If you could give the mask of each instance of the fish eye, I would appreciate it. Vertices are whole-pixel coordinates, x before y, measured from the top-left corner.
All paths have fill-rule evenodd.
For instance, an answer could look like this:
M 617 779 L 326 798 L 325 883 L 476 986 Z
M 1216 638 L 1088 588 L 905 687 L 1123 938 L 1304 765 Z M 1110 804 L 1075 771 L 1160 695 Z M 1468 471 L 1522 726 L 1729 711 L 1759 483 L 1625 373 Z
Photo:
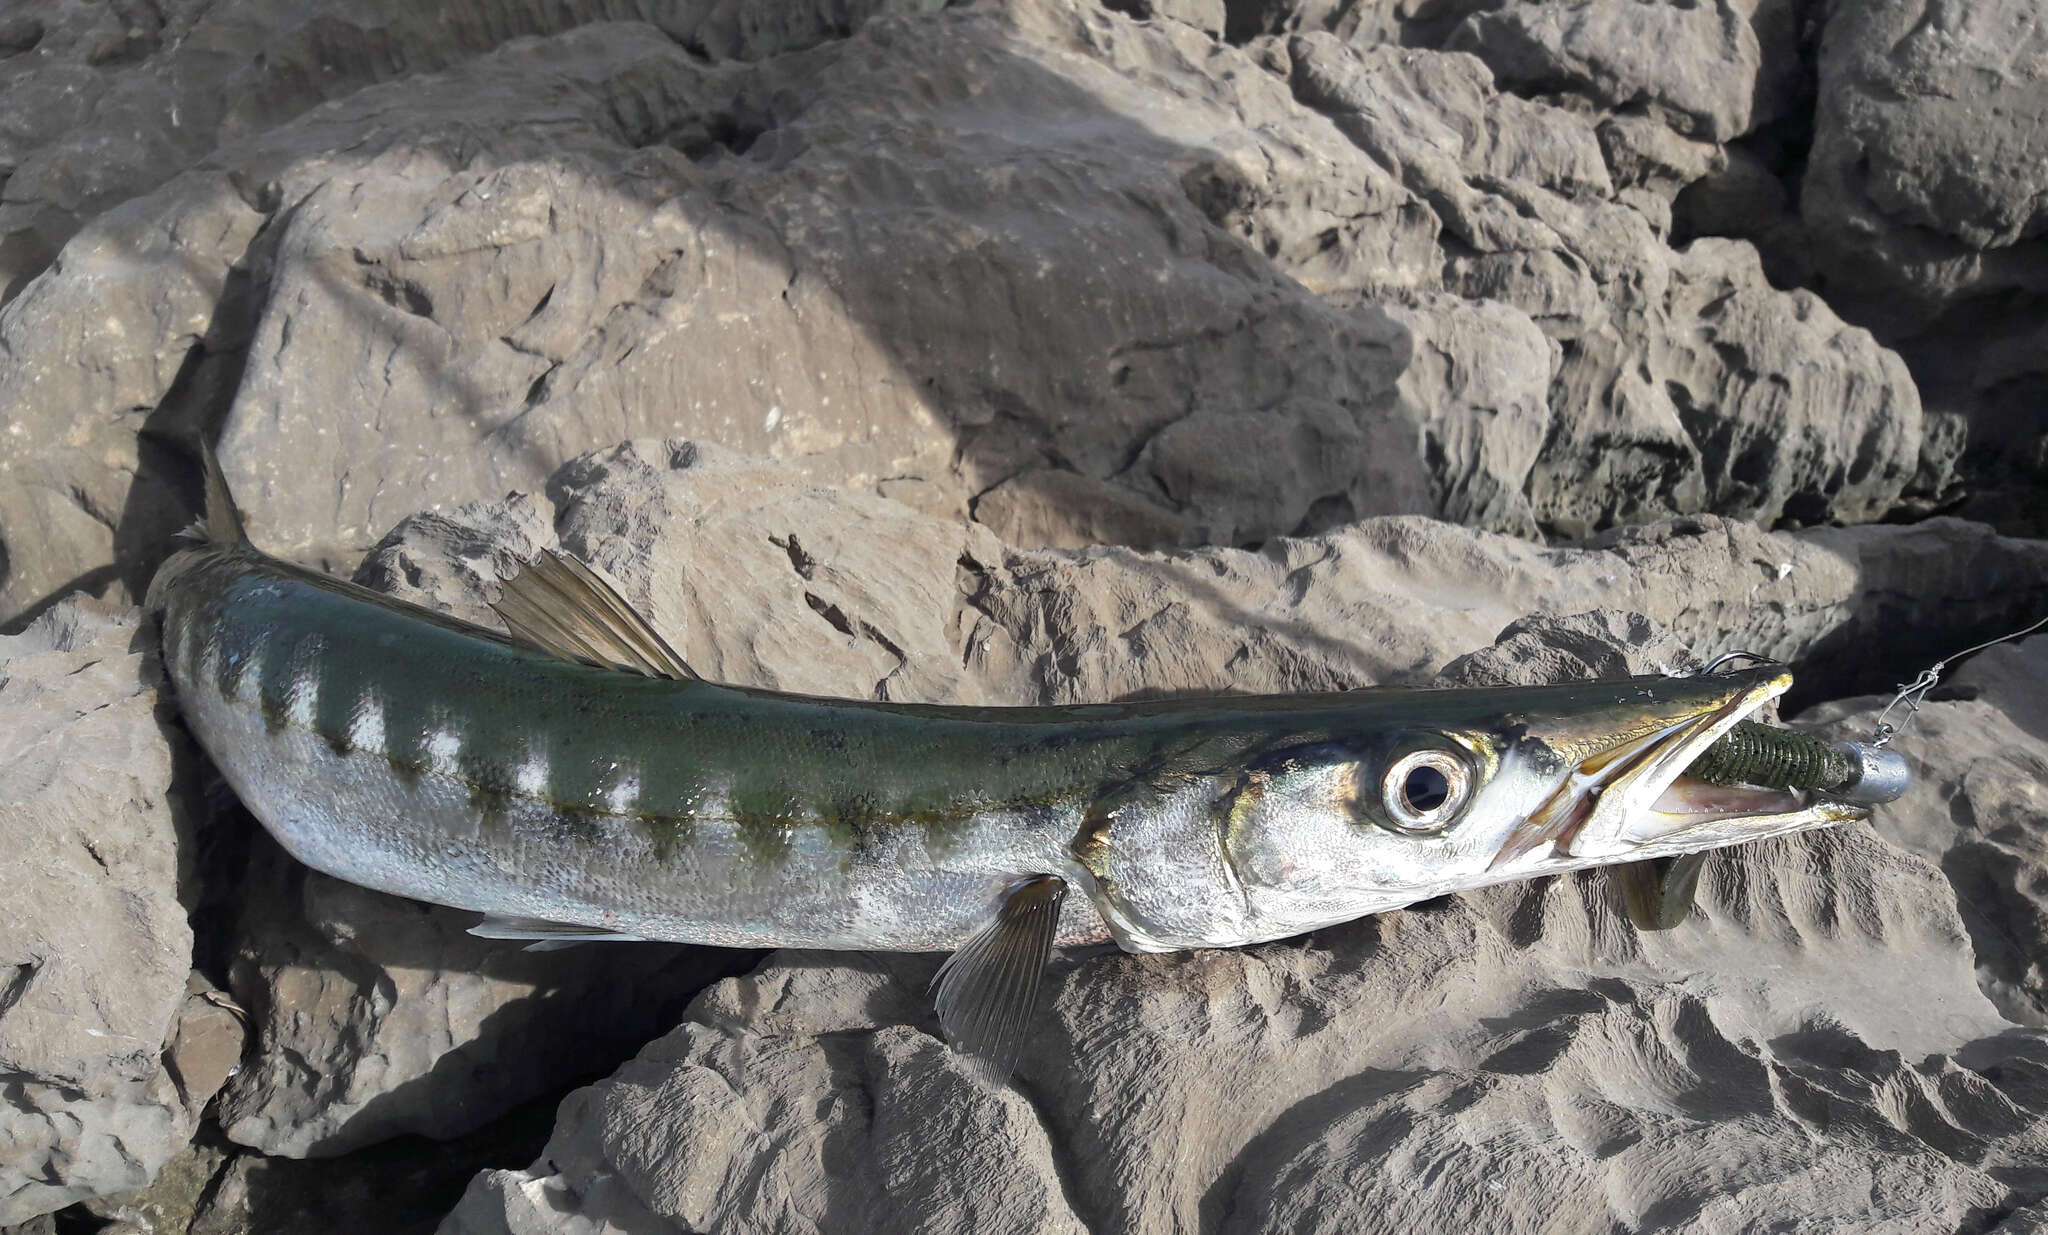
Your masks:
M 1462 808 L 1470 792 L 1471 776 L 1465 761 L 1442 749 L 1410 752 L 1390 765 L 1382 780 L 1382 804 L 1390 823 L 1399 831 L 1432 834 L 1447 825 Z

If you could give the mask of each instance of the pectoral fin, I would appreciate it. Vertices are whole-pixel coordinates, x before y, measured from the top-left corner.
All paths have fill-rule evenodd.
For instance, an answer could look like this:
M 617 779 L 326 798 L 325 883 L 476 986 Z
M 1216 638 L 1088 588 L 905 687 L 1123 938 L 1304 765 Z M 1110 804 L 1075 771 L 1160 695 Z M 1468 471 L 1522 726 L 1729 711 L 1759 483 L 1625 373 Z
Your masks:
M 948 958 L 932 981 L 940 1024 L 954 1049 L 969 1058 L 975 1071 L 992 1084 L 1005 1084 L 1019 1057 L 1054 940 L 1067 884 L 1055 875 L 1037 875 L 1015 886 L 1007 895 L 993 922 Z
M 1632 923 L 1642 930 L 1667 930 L 1682 924 L 1690 915 L 1700 873 L 1708 856 L 1707 851 L 1629 863 L 1613 869 Z
M 589 942 L 612 941 L 646 942 L 642 937 L 595 927 L 554 922 L 540 919 L 492 915 L 468 929 L 468 933 L 484 938 L 514 940 L 532 940 L 524 950 L 530 952 L 553 951 Z

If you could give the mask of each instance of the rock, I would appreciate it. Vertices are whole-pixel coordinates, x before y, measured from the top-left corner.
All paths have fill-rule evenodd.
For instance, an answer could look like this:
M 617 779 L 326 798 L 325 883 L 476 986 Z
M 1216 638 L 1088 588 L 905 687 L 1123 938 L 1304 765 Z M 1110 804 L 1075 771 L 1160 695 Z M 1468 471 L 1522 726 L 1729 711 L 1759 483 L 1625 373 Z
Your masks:
M 1668 227 L 1669 201 L 1689 176 L 1706 173 L 1714 154 L 1676 137 L 1651 138 L 1639 120 L 1592 123 L 1582 116 L 1497 93 L 1484 65 L 1467 56 L 1384 47 L 1354 49 L 1323 33 L 1293 37 L 1287 48 L 1294 93 L 1395 173 L 1444 220 L 1444 289 L 1529 320 L 1561 345 L 1554 357 L 1524 353 L 1509 367 L 1498 344 L 1482 347 L 1452 328 L 1413 331 L 1444 353 L 1449 374 L 1495 371 L 1497 385 L 1544 393 L 1536 415 L 1517 399 L 1514 418 L 1474 416 L 1455 386 L 1417 363 L 1401 379 L 1403 391 L 1423 389 L 1451 422 L 1519 443 L 1532 433 L 1541 446 L 1526 472 L 1503 466 L 1530 457 L 1518 447 L 1487 471 L 1524 477 L 1484 525 L 1516 530 L 1524 519 L 1568 537 L 1676 511 L 1712 510 L 1768 522 L 1866 521 L 1893 507 L 1921 471 L 1923 423 L 1918 395 L 1903 362 L 1810 295 L 1773 290 L 1748 246 L 1716 239 L 1669 250 L 1644 210 Z M 1456 493 L 1455 472 L 1435 466 L 1432 478 Z M 1471 520 L 1470 508 L 1439 499 L 1444 514 Z M 1630 13 L 1681 12 L 1631 3 Z
M 1907 794 L 1879 814 L 1876 825 L 1885 837 L 1939 866 L 1956 888 L 1957 903 L 1974 945 L 1979 984 L 2005 1017 L 2026 1025 L 2048 1026 L 2048 865 L 2048 745 L 2048 642 L 2037 638 L 2024 644 L 1995 648 L 1970 661 L 1953 676 L 1950 689 L 1967 697 L 1926 703 L 1893 744 L 1913 769 L 1914 781 Z M 1799 718 L 1841 736 L 1865 738 L 1889 695 L 1832 702 Z
M 1767 523 L 1873 522 L 1896 503 L 1919 465 L 1923 435 L 1919 397 L 1902 359 L 1878 345 L 1867 331 L 1845 324 L 1810 292 L 1782 293 L 1769 288 L 1753 247 L 1741 241 L 1702 239 L 1687 247 L 1674 265 L 1666 305 L 1675 326 L 1663 358 L 1664 382 L 1692 441 L 1701 450 L 1710 507 Z
M 1607 109 L 1646 112 L 1681 133 L 1723 143 L 1773 118 L 1790 105 L 1793 32 L 1790 4 L 1750 2 L 1709 8 L 1679 3 L 1640 3 L 1635 0 L 1526 0 L 1468 16 L 1445 43 L 1450 49 L 1470 51 L 1484 59 L 1504 87 L 1520 92 L 1574 92 Z M 1766 54 L 1758 26 L 1773 37 L 1773 71 L 1765 73 Z
M 1224 33 L 1227 17 L 1227 0 L 1118 0 L 1106 6 L 1142 19 L 1162 18 L 1181 22 L 1219 39 Z
M 2048 528 L 2048 506 L 2040 497 L 2048 468 L 2048 365 L 2042 361 L 2039 307 L 2048 288 L 2048 87 L 2048 29 L 2029 0 L 1989 0 L 1930 15 L 1925 5 L 1902 0 L 1832 8 L 1820 46 L 1813 140 L 1798 191 L 1813 282 L 1845 316 L 1868 325 L 1909 357 L 1928 404 L 1967 420 L 1969 449 L 1958 467 L 1971 494 L 1961 511 L 2034 536 Z
M 168 742 L 156 715 L 158 676 L 151 643 L 131 619 L 110 619 L 71 603 L 53 608 L 20 635 L 0 639 L 0 834 L 17 856 L 0 875 L 0 1141 L 0 1223 L 12 1224 L 91 1196 L 140 1188 L 183 1145 L 240 1045 L 230 1048 L 186 998 L 193 943 L 184 901 L 193 894 L 182 860 L 191 839 Z
M 1069 471 L 1040 467 L 1013 476 L 974 498 L 973 517 L 1004 539 L 1017 543 L 1076 549 L 1101 542 L 1151 549 L 1200 543 L 1193 526 L 1119 486 Z
M 1273 200 L 1244 203 L 1243 226 L 1309 243 L 1332 223 L 1372 243 L 1339 246 L 1346 279 L 1419 277 L 1428 256 L 1429 215 L 1263 72 L 1211 77 L 1200 59 L 1237 56 L 1186 25 L 1024 4 L 1014 13 L 951 12 L 920 21 L 880 19 L 811 52 L 711 67 L 648 28 L 603 22 L 466 60 L 445 75 L 390 83 L 263 132 L 125 211 L 133 225 L 94 224 L 17 300 L 1 387 L 23 430 L 1 445 L 0 524 L 12 558 L 9 603 L 18 609 L 116 556 L 131 592 L 151 548 L 117 544 L 133 463 L 62 443 L 70 436 L 133 440 L 135 410 L 163 406 L 182 362 L 232 355 L 232 372 L 181 396 L 224 425 L 223 456 L 257 523 L 301 557 L 349 558 L 415 504 L 397 491 L 434 492 L 450 505 L 540 481 L 564 458 L 632 434 L 679 427 L 803 463 L 815 478 L 858 485 L 907 476 L 945 483 L 964 499 L 1044 464 L 1110 482 L 1158 430 L 1196 412 L 1249 417 L 1261 435 L 1338 434 L 1361 509 L 1423 509 L 1423 480 L 1378 493 L 1367 463 L 1401 445 L 1405 426 L 1368 414 L 1391 386 L 1398 331 L 1371 311 L 1334 308 L 1280 275 L 1202 215 L 1181 178 L 1224 156 L 1282 176 Z M 1274 486 L 1254 523 L 1236 517 L 1211 532 L 1232 541 L 1291 530 L 1336 464 L 1315 455 L 1314 482 Z M 214 299 L 173 321 L 151 307 L 233 268 L 246 275 L 220 296 L 236 321 L 207 337 Z M 87 305 L 135 325 L 105 358 L 58 325 Z M 172 250 L 111 298 L 89 255 Z M 1144 472 L 1120 482 L 1132 499 L 1175 513 L 1165 483 Z M 1038 118 L 998 148 L 983 143 L 991 111 Z M 904 47 L 946 81 L 902 79 Z M 234 225 L 177 227 L 205 202 Z M 1374 214 L 1395 215 L 1387 247 Z
M 1710 868 L 1697 930 L 1640 937 L 1596 877 L 1496 889 L 1259 948 L 1161 957 L 1077 956 L 1056 969 L 1044 1021 L 1012 1089 L 977 1088 L 935 1037 L 921 994 L 931 961 L 786 954 L 705 994 L 684 1024 L 613 1077 L 565 1101 L 553 1140 L 528 1170 L 481 1173 L 442 1232 L 957 1229 L 967 1223 L 1016 1230 L 1353 1229 L 1359 1213 L 1387 1212 L 1405 1229 L 1448 1215 L 1491 1230 L 1604 1230 L 1615 1224 L 1707 1231 L 1766 1206 L 1871 1231 L 1948 1227 L 2010 1195 L 2002 1173 L 2027 1170 L 2048 1143 L 2048 1045 L 2007 1028 L 1975 989 L 1942 877 L 1861 829 L 1757 847 Z M 935 1136 L 930 1111 L 950 1113 Z M 1885 972 L 1881 989 L 1856 975 Z
M 256 1044 L 249 1060 L 222 1091 L 218 1117 L 228 1138 L 266 1153 L 290 1157 L 331 1156 L 409 1132 L 445 1140 L 475 1130 L 518 1104 L 580 1075 L 598 1074 L 671 1024 L 693 993 L 711 978 L 745 965 L 745 954 L 652 944 L 528 954 L 520 945 L 467 935 L 479 916 L 374 893 L 300 868 L 266 840 L 252 865 L 231 987 L 249 1011 Z
M 229 0 L 165 12 L 153 6 L 58 3 L 10 16 L 0 36 L 0 80 L 12 105 L 0 155 L 9 186 L 0 210 L 0 300 L 4 300 L 44 266 L 82 222 L 169 179 L 195 160 L 327 102 L 380 82 L 440 71 L 519 37 L 556 34 L 578 25 L 630 14 L 659 26 L 662 35 L 717 59 L 757 59 L 817 43 L 862 21 L 882 3 L 710 4 L 652 0 L 621 6 L 578 0 L 546 5 L 486 2 L 453 17 L 391 0 L 285 5 Z
M 1820 50 L 1814 140 L 1800 202 L 1830 287 L 1855 298 L 1860 308 L 1889 323 L 1921 329 L 1929 316 L 1969 300 L 1989 300 L 2048 290 L 2048 209 L 2042 158 L 2048 119 L 2048 31 L 2028 0 L 1995 0 L 1946 11 L 1935 21 L 1913 0 L 1879 0 L 1831 10 Z
M 1322 33 L 1242 51 L 1213 40 L 1214 8 L 1166 6 L 1145 21 L 1080 0 L 1025 0 L 931 13 L 645 4 L 643 26 L 578 3 L 443 31 L 381 2 L 325 29 L 303 15 L 228 21 L 258 0 L 233 0 L 212 16 L 178 16 L 134 66 L 104 69 L 156 104 L 189 57 L 278 49 L 243 72 L 250 92 L 194 106 L 194 167 L 81 226 L 0 317 L 0 403 L 14 410 L 0 445 L 0 611 L 16 619 L 64 590 L 140 592 L 194 486 L 190 442 L 216 430 L 231 481 L 279 551 L 338 567 L 428 499 L 446 508 L 539 484 L 564 460 L 627 437 L 677 433 L 783 459 L 825 485 L 921 490 L 927 509 L 971 509 L 1016 543 L 1245 544 L 1376 514 L 1430 513 L 1505 531 L 1575 534 L 1695 509 L 1798 522 L 1873 518 L 1894 503 L 1922 457 L 1913 396 L 1899 368 L 1816 310 L 1719 261 L 1708 271 L 1663 243 L 1670 193 L 1713 158 L 1699 143 L 1499 92 L 1481 60 L 1449 52 L 1351 48 Z M 1828 355 L 1811 373 L 1744 331 L 1768 326 Z M 1688 294 L 1746 305 L 1703 346 Z M 299 82 L 308 46 L 345 64 L 330 83 Z M 53 73 L 83 38 L 49 27 Z M 1739 454 L 1758 435 L 1801 443 L 1799 452 Z M 114 158 L 109 175 L 139 191 L 151 178 Z M 1794 390 L 1781 410 L 1750 391 Z M 1854 381 L 1846 414 L 1825 402 Z
M 1275 541 L 1256 552 L 1215 547 L 1166 553 L 1107 547 L 1071 553 L 1014 548 L 977 527 L 923 514 L 883 499 L 816 489 L 793 469 L 673 438 L 636 441 L 584 457 L 558 472 L 544 497 L 517 496 L 408 520 L 363 565 L 358 581 L 489 624 L 495 583 L 540 548 L 559 545 L 605 568 L 695 667 L 717 680 L 816 693 L 962 703 L 1098 702 L 1154 692 L 1330 690 L 1423 676 L 1528 615 L 1565 616 L 1596 608 L 1632 610 L 1708 655 L 1740 648 L 1800 663 L 1820 682 L 1868 683 L 2048 611 L 2048 544 L 2000 537 L 1960 520 L 1775 534 L 1709 515 L 1610 533 L 1585 547 L 1556 549 L 1413 517 L 1366 519 L 1320 536 Z
M 164 1064 L 187 1108 L 200 1110 L 239 1069 L 246 1042 L 246 1012 L 197 971 L 188 976 L 185 998 L 165 1048 Z
M 1442 668 L 1433 684 L 1448 687 L 1528 685 L 1642 675 L 1691 673 L 1703 664 L 1686 644 L 1641 614 L 1604 610 L 1557 616 L 1534 616 L 1508 624 L 1491 646 L 1463 655 Z

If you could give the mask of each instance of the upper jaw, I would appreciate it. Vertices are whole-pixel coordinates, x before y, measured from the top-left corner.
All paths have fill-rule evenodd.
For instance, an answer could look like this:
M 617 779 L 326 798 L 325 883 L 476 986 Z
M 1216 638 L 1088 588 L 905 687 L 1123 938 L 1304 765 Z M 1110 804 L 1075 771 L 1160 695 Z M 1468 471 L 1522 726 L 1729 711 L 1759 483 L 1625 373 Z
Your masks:
M 1792 677 L 1783 671 L 1701 680 L 1701 686 L 1724 680 L 1727 688 L 1668 703 L 1645 734 L 1601 746 L 1595 741 L 1549 798 L 1511 831 L 1491 863 L 1492 871 L 1504 874 L 1510 868 L 1534 873 L 1694 852 L 1868 817 L 1867 808 L 1815 798 L 1802 792 L 1711 786 L 1683 777 L 1682 773 L 1727 731 L 1789 688 Z

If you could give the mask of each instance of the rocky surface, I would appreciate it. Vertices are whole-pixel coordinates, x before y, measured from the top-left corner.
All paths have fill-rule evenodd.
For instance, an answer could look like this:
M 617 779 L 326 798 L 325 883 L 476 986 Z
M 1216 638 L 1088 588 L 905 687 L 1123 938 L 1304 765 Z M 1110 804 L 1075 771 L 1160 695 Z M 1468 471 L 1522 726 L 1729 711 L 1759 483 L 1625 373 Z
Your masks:
M 1421 678 L 1527 615 L 1561 616 L 1599 608 L 1627 610 L 1711 652 L 1740 648 L 1850 675 L 1956 645 L 1988 625 L 2008 631 L 2048 604 L 2048 543 L 1998 537 L 1963 521 L 1769 534 L 1746 522 L 1699 516 L 1617 531 L 1586 547 L 1555 548 L 1421 518 L 1368 518 L 1321 537 L 1276 540 L 1259 551 L 1213 548 L 1157 553 L 1110 546 L 1072 553 L 1014 547 L 980 528 L 872 496 L 817 489 L 796 470 L 698 442 L 642 439 L 597 452 L 561 468 L 543 493 L 514 495 L 404 521 L 364 562 L 358 581 L 483 622 L 498 580 L 540 549 L 559 547 L 606 569 L 697 670 L 718 680 L 809 693 L 960 703 L 1068 703 L 1190 692 L 1326 690 Z
M 2035 531 L 2048 530 L 2048 414 L 2041 411 L 2048 380 L 2039 331 L 2040 307 L 2048 293 L 2048 206 L 2044 206 L 2043 134 L 2048 131 L 2048 19 L 2027 0 L 1933 7 L 1914 0 L 1839 6 L 1820 43 L 1812 149 L 1801 183 L 1799 207 L 1821 284 L 1837 302 L 1907 350 L 1930 402 L 1968 419 L 1970 450 L 1965 462 L 1981 491 L 1969 508 Z
M 1500 92 L 1487 62 L 1464 53 L 1352 46 L 1317 31 L 1241 49 L 1216 41 L 1199 13 L 1139 18 L 1075 0 L 1021 0 L 932 14 L 846 12 L 776 23 L 683 3 L 597 19 L 576 4 L 472 21 L 403 54 L 421 19 L 380 5 L 347 18 L 237 19 L 250 0 L 185 16 L 96 68 L 83 14 L 47 26 L 16 72 L 32 94 L 76 78 L 95 118 L 77 141 L 172 101 L 199 57 L 264 52 L 221 98 L 191 108 L 183 175 L 112 157 L 104 192 L 141 194 L 69 231 L 100 197 L 64 197 L 38 168 L 77 159 L 66 141 L 26 133 L 10 188 L 38 257 L 0 316 L 0 400 L 18 411 L 0 445 L 1 605 L 16 614 L 67 588 L 140 590 L 183 503 L 175 444 L 217 423 L 240 492 L 285 550 L 342 563 L 431 493 L 446 506 L 539 483 L 567 457 L 632 436 L 681 432 L 794 462 L 814 480 L 864 489 L 921 486 L 1017 543 L 1237 544 L 1377 513 L 1423 513 L 1529 535 L 1701 510 L 1790 523 L 1877 518 L 1899 503 L 1923 462 L 1923 412 L 1902 364 L 1815 300 L 1771 288 L 1739 246 L 1674 249 L 1665 241 L 1672 194 L 1714 163 L 1714 143 L 1632 115 L 1597 116 Z
M 1821 47 L 1814 143 L 1801 200 L 1828 275 L 1844 292 L 1877 301 L 1909 331 L 1966 300 L 1991 300 L 2048 290 L 2048 208 L 2039 156 L 2042 126 L 2048 123 L 2048 22 L 2034 5 L 2014 0 L 1933 9 L 1918 0 L 1879 0 L 1841 8 L 1829 21 Z
M 186 919 L 192 822 L 177 794 L 172 745 L 158 719 L 154 660 L 146 636 L 133 620 L 112 620 L 68 603 L 49 612 L 24 633 L 0 640 L 0 834 L 10 855 L 0 881 L 0 1224 L 20 1221 L 80 1198 L 141 1186 L 189 1139 L 200 1112 L 239 1054 L 239 1028 L 219 1025 L 204 999 L 187 1000 L 193 940 Z
M 2041 855 L 2048 734 L 2040 640 L 1966 665 L 1898 742 L 1918 780 L 1873 826 L 1717 857 L 1691 927 L 1638 936 L 1596 875 L 1461 896 L 1274 946 L 1194 957 L 1070 956 L 1015 1090 L 977 1088 L 932 1034 L 927 959 L 783 954 L 686 999 L 754 957 L 651 946 L 534 954 L 467 936 L 469 916 L 378 896 L 294 868 L 222 801 L 158 695 L 146 624 L 103 615 L 138 597 L 195 498 L 194 442 L 215 440 L 265 546 L 480 621 L 500 579 L 544 546 L 597 562 L 709 677 L 788 690 L 960 703 L 1031 703 L 1655 672 L 1735 647 L 1800 661 L 1799 721 L 1860 735 L 1891 685 L 1942 654 L 2048 614 L 2048 545 L 1954 519 L 1885 523 L 1954 508 L 2038 533 L 2043 514 L 2043 23 L 2031 4 L 1392 0 L 572 0 L 59 2 L 0 13 L 0 629 L 0 746 L 0 822 L 32 864 L 0 868 L 0 1225 L 94 1196 L 38 1230 L 427 1229 L 483 1167 L 448 1231 L 1354 1229 L 1362 1212 L 1403 1228 L 1735 1230 L 1782 1212 L 1853 1230 L 2031 1230 L 2048 1210 L 2048 912 Z
M 747 967 L 749 955 L 663 945 L 542 953 L 466 934 L 479 915 L 376 894 L 306 870 L 265 842 L 249 878 L 231 989 L 248 1010 L 255 1041 L 249 1060 L 222 1091 L 217 1114 L 226 1137 L 270 1155 L 331 1156 L 407 1133 L 445 1139 L 468 1133 L 572 1077 L 601 1074 L 675 1021 L 691 995 L 712 978 Z
M 2048 830 L 2048 645 L 2037 639 L 2024 645 L 1995 648 L 1966 664 L 1940 696 L 1923 707 L 1895 743 L 1912 767 L 1916 781 L 1907 796 L 1883 812 L 1876 824 L 1884 836 L 1939 866 L 1953 883 L 1975 949 L 1980 985 L 2007 1018 L 2023 1024 L 2048 1027 Z M 1884 697 L 1840 701 L 1815 710 L 1814 717 L 1851 736 L 1863 737 Z

